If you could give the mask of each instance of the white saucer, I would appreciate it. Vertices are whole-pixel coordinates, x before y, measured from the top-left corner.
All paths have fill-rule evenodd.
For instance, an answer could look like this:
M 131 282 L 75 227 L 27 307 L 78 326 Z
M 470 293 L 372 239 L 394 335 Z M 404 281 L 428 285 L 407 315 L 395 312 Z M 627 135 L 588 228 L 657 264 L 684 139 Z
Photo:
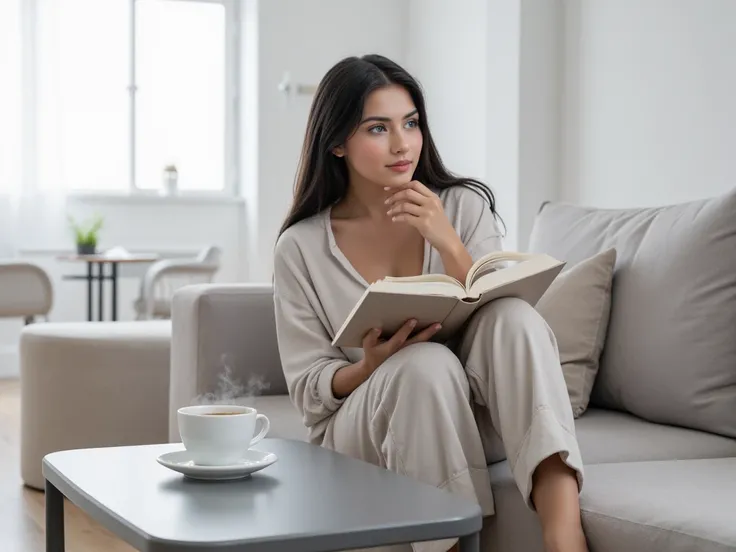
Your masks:
M 240 461 L 232 465 L 218 466 L 207 466 L 197 465 L 192 461 L 190 453 L 185 450 L 166 453 L 157 458 L 158 463 L 174 471 L 181 473 L 190 478 L 205 480 L 231 480 L 244 478 L 275 463 L 278 459 L 276 454 L 250 449 Z

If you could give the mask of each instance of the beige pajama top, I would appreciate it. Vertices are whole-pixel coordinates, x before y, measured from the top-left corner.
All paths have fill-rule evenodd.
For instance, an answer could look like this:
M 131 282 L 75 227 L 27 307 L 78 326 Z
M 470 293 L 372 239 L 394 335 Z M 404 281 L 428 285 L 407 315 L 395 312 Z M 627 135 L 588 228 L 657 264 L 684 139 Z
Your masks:
M 299 411 L 303 413 L 303 422 L 309 431 L 309 438 L 314 443 L 320 443 L 330 417 L 346 399 L 337 399 L 332 392 L 332 379 L 335 372 L 343 366 L 359 361 L 363 355 L 362 349 L 344 349 L 331 346 L 332 339 L 366 288 L 368 284 L 352 266 L 336 244 L 330 221 L 330 208 L 287 229 L 277 241 L 274 260 L 274 298 L 278 345 L 290 397 Z M 501 232 L 496 218 L 490 210 L 487 201 L 477 192 L 462 185 L 445 190 L 434 190 L 441 199 L 447 216 L 474 260 L 485 254 L 502 248 Z M 425 242 L 423 273 L 445 273 L 439 253 Z

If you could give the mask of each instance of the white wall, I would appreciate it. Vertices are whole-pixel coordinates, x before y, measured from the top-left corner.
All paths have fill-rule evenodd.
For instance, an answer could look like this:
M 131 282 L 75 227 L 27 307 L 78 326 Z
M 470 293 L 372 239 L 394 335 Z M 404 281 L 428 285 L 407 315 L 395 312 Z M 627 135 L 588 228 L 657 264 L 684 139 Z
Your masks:
M 485 122 L 487 115 L 486 42 L 487 1 L 482 0 L 409 0 L 410 19 L 408 24 L 406 68 L 420 83 L 425 94 L 430 130 L 445 164 L 452 172 L 481 179 L 486 179 L 487 130 Z
M 567 200 L 608 207 L 657 205 L 666 202 L 679 202 L 716 194 L 736 186 L 736 5 L 733 0 L 566 0 L 565 5 L 565 120 L 562 197 Z
M 559 78 L 561 11 L 559 0 L 529 0 L 519 1 L 497 0 L 412 0 L 410 7 L 408 66 L 425 86 L 433 134 L 450 170 L 487 181 L 496 194 L 498 209 L 507 227 L 506 249 L 525 248 L 534 215 L 542 201 L 556 198 L 558 188 L 560 115 Z
M 487 182 L 496 191 L 497 209 L 503 220 L 506 232 L 504 243 L 505 249 L 519 249 L 519 191 L 521 136 L 519 125 L 520 95 L 520 46 L 521 12 L 520 3 L 501 0 L 489 0 L 485 23 L 487 36 L 487 62 L 485 67 L 487 84 L 487 117 L 485 123 L 487 134 L 487 149 L 484 153 L 487 170 Z
M 505 247 L 524 249 L 538 208 L 544 200 L 562 200 L 608 207 L 655 205 L 713 195 L 736 186 L 736 58 L 730 52 L 736 51 L 736 3 L 731 0 L 598 0 L 591 2 L 584 0 L 461 0 L 451 3 L 441 0 L 410 0 L 409 67 L 425 85 L 435 137 L 450 168 L 484 178 L 497 193 L 498 207 L 509 229 Z
M 297 96 L 289 100 L 276 89 L 285 71 L 289 72 L 295 84 L 316 85 L 328 68 L 345 56 L 379 53 L 403 63 L 405 55 L 405 36 L 408 15 L 406 2 L 401 0 L 321 0 L 317 3 L 300 0 L 246 0 L 246 13 L 257 13 L 257 36 L 244 36 L 243 74 L 251 76 L 247 82 L 244 109 L 251 116 L 243 118 L 243 144 L 257 147 L 256 166 L 246 166 L 243 170 L 256 172 L 257 178 L 245 184 L 243 193 L 249 206 L 248 227 L 248 279 L 256 281 L 271 281 L 272 253 L 278 231 L 291 201 L 295 174 L 312 95 Z
M 559 199 L 562 120 L 562 91 L 561 86 L 563 30 L 563 16 L 561 0 L 523 0 L 521 4 L 519 34 L 519 113 L 518 117 L 519 137 L 518 215 L 517 228 L 520 250 L 525 248 L 540 206 L 545 201 Z

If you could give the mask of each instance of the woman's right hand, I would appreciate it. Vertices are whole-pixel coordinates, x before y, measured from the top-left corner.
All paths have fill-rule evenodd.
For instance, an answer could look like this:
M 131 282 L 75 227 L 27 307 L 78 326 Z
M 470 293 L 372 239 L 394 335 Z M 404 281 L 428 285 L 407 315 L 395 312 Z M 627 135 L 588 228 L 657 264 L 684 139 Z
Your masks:
M 411 338 L 409 336 L 416 326 L 416 320 L 409 320 L 390 338 L 386 340 L 380 340 L 381 329 L 376 328 L 366 334 L 363 340 L 364 360 L 364 364 L 369 374 L 376 370 L 380 365 L 392 355 L 403 348 L 415 343 L 425 342 L 431 339 L 441 328 L 441 324 L 437 323 L 429 326 Z

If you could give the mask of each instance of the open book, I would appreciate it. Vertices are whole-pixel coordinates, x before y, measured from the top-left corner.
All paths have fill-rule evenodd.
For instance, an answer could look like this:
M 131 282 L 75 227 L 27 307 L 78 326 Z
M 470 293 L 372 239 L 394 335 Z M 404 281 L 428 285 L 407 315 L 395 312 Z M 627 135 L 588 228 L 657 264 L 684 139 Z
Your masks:
M 504 297 L 517 297 L 534 306 L 564 267 L 565 263 L 545 254 L 498 251 L 486 255 L 477 260 L 468 272 L 465 283 L 445 274 L 431 274 L 412 277 L 387 277 L 370 285 L 349 314 L 333 340 L 333 346 L 346 347 L 362 347 L 363 337 L 373 328 L 382 328 L 382 338 L 389 338 L 411 317 L 417 320 L 416 333 L 437 322 L 442 323 L 442 329 L 433 337 L 433 341 L 445 341 L 461 328 L 474 312 L 489 301 Z

